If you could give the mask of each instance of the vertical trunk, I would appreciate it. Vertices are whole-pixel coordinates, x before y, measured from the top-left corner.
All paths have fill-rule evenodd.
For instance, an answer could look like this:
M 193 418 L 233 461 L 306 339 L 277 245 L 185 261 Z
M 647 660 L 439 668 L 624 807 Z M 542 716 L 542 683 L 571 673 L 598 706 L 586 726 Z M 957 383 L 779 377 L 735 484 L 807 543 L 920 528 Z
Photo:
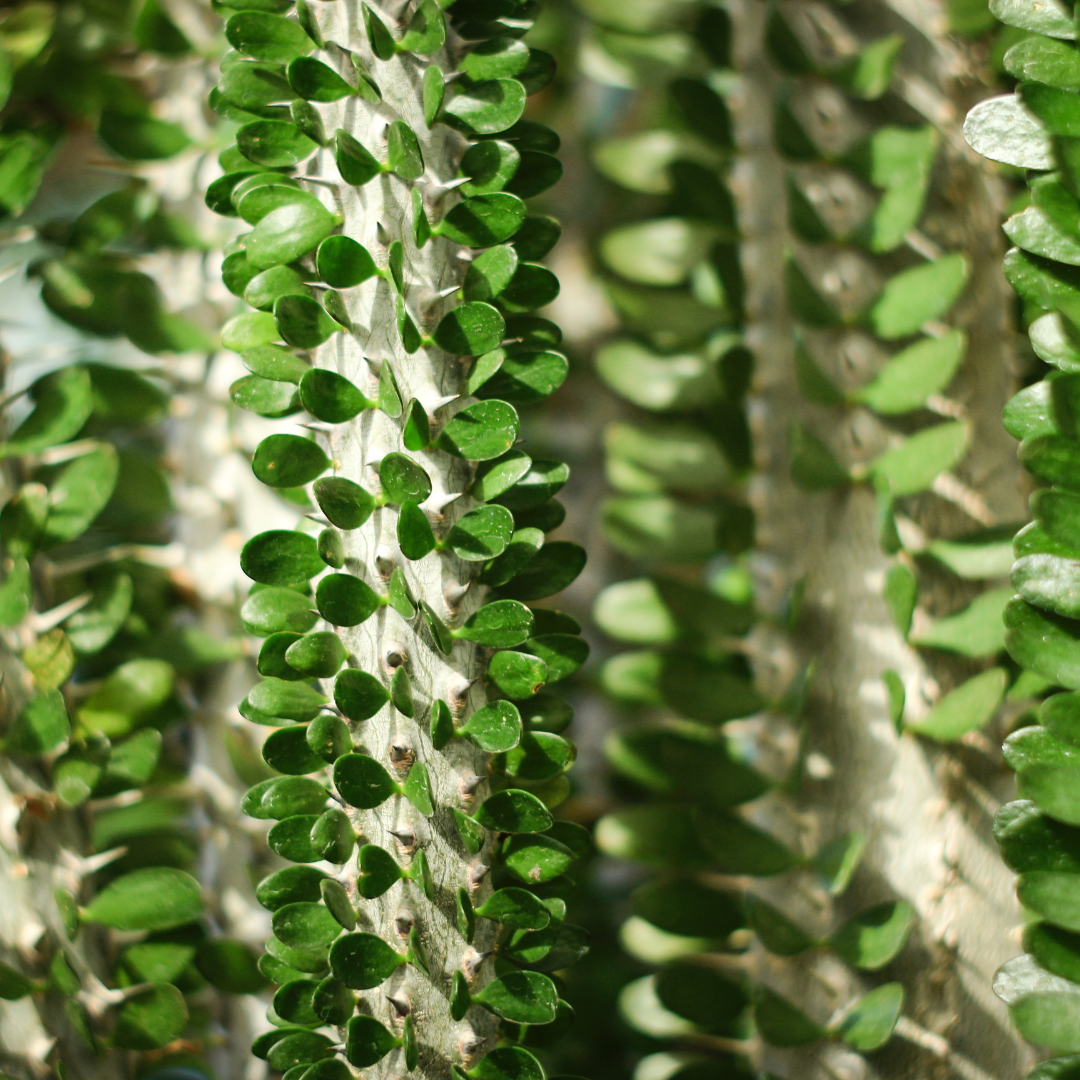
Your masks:
M 995 971 L 1014 951 L 1019 912 L 991 835 L 992 814 L 1010 791 L 991 741 L 975 731 L 1002 700 L 1004 672 L 981 673 L 1003 648 L 994 627 L 1006 598 L 1000 590 L 984 600 L 988 640 L 976 642 L 970 630 L 950 636 L 944 618 L 979 596 L 979 580 L 1003 577 L 1002 538 L 985 533 L 972 541 L 997 550 L 983 568 L 953 574 L 930 557 L 929 544 L 1020 518 L 1017 469 L 997 419 L 1011 380 L 1008 302 L 997 267 L 996 226 L 1001 197 L 962 145 L 956 123 L 962 104 L 954 76 L 968 61 L 933 32 L 927 13 L 859 3 L 839 11 L 816 6 L 731 4 L 736 80 L 730 96 L 736 153 L 732 178 L 745 279 L 745 344 L 756 357 L 748 410 L 756 450 L 748 494 L 758 520 L 751 562 L 761 622 L 746 644 L 759 687 L 796 726 L 767 717 L 738 725 L 753 762 L 779 779 L 796 764 L 801 783 L 749 805 L 745 815 L 806 860 L 837 838 L 861 834 L 867 846 L 849 888 L 822 889 L 802 868 L 782 877 L 745 857 L 761 840 L 710 843 L 709 798 L 683 793 L 708 852 L 701 867 L 758 877 L 748 888 L 755 944 L 742 962 L 628 924 L 627 939 L 640 958 L 667 962 L 653 982 L 624 996 L 624 1012 L 642 1031 L 671 1036 L 682 1053 L 710 1052 L 708 1036 L 735 1032 L 677 996 L 692 963 L 745 975 L 753 982 L 758 1039 L 744 1044 L 713 1042 L 711 1053 L 743 1052 L 780 1075 L 927 1076 L 940 1058 L 958 1076 L 1019 1076 L 1031 1057 L 990 989 Z M 918 153 L 914 145 L 872 169 L 852 150 L 892 128 L 911 139 L 928 122 L 938 131 L 926 203 L 895 237 L 865 219 Z M 899 346 L 945 338 L 951 325 L 967 331 L 962 372 L 912 398 L 861 395 Z M 805 933 L 819 941 L 872 906 L 907 902 L 914 911 L 913 932 L 879 977 L 858 968 L 880 966 L 841 948 L 807 953 Z M 924 315 L 891 327 L 874 302 L 896 275 L 959 251 L 972 271 L 958 304 L 939 285 Z M 667 847 L 650 837 L 644 807 L 614 815 L 600 828 L 600 843 L 616 854 L 686 871 L 696 857 L 675 840 L 676 813 L 666 810 Z M 903 990 L 903 1007 L 888 1051 L 855 1060 L 873 1044 L 848 1036 L 843 1017 L 859 1015 L 861 1000 L 885 979 Z M 937 449 L 915 470 L 879 456 L 944 420 L 969 423 L 970 451 Z M 842 60 L 889 31 L 901 39 L 900 58 L 886 88 L 852 84 Z M 948 733 L 934 704 L 975 677 L 993 696 Z M 626 641 L 648 642 L 655 624 L 617 620 L 616 586 L 597 607 L 603 629 Z M 671 801 L 685 784 L 672 777 L 666 789 L 624 750 L 641 732 L 629 732 L 615 749 L 615 766 Z M 643 891 L 638 910 L 667 933 L 700 934 L 689 911 L 651 909 Z M 693 620 L 665 595 L 668 641 L 681 630 L 677 652 L 694 649 Z M 672 681 L 660 681 L 658 699 L 677 715 L 710 721 Z M 641 1069 L 641 1076 L 685 1070 L 688 1060 L 669 1056 Z M 611 668 L 608 683 L 619 697 L 635 689 L 620 673 L 629 656 Z M 683 106 L 684 132 L 706 134 L 705 117 Z M 610 380 L 636 403 L 655 408 L 636 387 Z M 676 496 L 686 479 L 672 475 L 664 484 Z M 795 922 L 798 932 L 777 924 L 775 909 Z M 699 263 L 690 290 L 700 300 Z M 792 1016 L 776 993 L 805 1014 Z M 676 199 L 669 213 L 691 215 Z M 809 671 L 806 698 L 796 688 Z
M 443 13 L 432 4 L 378 9 L 351 1 L 297 12 L 321 46 L 319 71 L 361 78 L 360 90 L 327 103 L 304 88 L 302 60 L 289 63 L 295 120 L 311 133 L 315 117 L 328 138 L 298 169 L 298 177 L 341 221 L 340 234 L 372 254 L 379 272 L 364 282 L 339 282 L 326 256 L 339 242 L 328 223 L 303 247 L 252 269 L 309 256 L 301 276 L 341 288 L 341 294 L 319 292 L 340 325 L 326 324 L 317 348 L 290 319 L 291 293 L 273 303 L 274 322 L 257 341 L 242 335 L 266 316 L 241 316 L 224 335 L 256 372 L 263 341 L 311 349 L 313 369 L 300 378 L 300 399 L 311 414 L 334 476 L 317 479 L 323 462 L 295 482 L 314 482 L 323 559 L 335 570 L 315 585 L 315 607 L 344 646 L 328 668 L 304 665 L 294 649 L 327 641 L 325 630 L 303 639 L 275 667 L 268 638 L 258 666 L 265 676 L 244 707 L 275 715 L 266 695 L 279 695 L 283 715 L 342 730 L 325 757 L 342 807 L 322 812 L 319 822 L 339 822 L 341 844 L 311 851 L 331 863 L 336 886 L 324 883 L 326 905 L 340 924 L 326 960 L 326 941 L 288 934 L 285 908 L 276 900 L 271 955 L 296 962 L 344 995 L 347 1008 L 315 1012 L 344 1034 L 346 1060 L 372 1077 L 410 1071 L 446 1080 L 453 1066 L 469 1070 L 493 1047 L 501 1016 L 504 1036 L 532 1045 L 529 1029 L 566 1012 L 546 971 L 573 961 L 573 927 L 562 927 L 562 872 L 580 851 L 577 828 L 552 821 L 548 810 L 564 798 L 572 748 L 558 735 L 569 718 L 556 698 L 531 696 L 585 660 L 573 619 L 521 604 L 553 594 L 575 577 L 584 555 L 575 545 L 542 546 L 542 535 L 561 521 L 561 508 L 550 499 L 566 479 L 558 462 L 535 462 L 512 448 L 518 431 L 514 408 L 555 390 L 566 372 L 554 324 L 523 314 L 551 299 L 548 272 L 526 261 L 546 254 L 545 219 L 527 219 L 521 199 L 553 183 L 552 132 L 520 119 L 525 93 L 544 83 L 544 56 L 516 42 L 535 14 L 530 6 L 458 4 L 443 41 Z M 258 633 L 285 630 L 276 607 L 293 570 L 276 561 L 274 543 L 316 545 L 297 534 L 268 533 L 252 539 L 240 559 L 248 574 L 271 590 L 251 596 L 244 615 Z M 282 694 L 305 676 L 318 675 L 336 703 L 321 714 L 290 712 Z M 329 371 L 367 399 L 348 419 L 321 404 L 314 386 Z M 306 449 L 297 441 L 278 456 L 272 436 L 255 453 L 255 472 L 270 483 Z M 469 136 L 510 164 L 495 178 L 462 163 Z M 472 919 L 499 887 L 502 901 L 533 909 L 521 886 L 540 887 L 543 908 Z M 290 1041 L 272 1036 L 260 1042 L 275 1069 L 314 1060 L 309 1044 L 294 1062 Z M 274 1022 L 309 1023 L 295 1007 L 284 968 Z M 269 740 L 263 755 L 282 772 L 314 772 L 303 750 L 276 758 Z M 345 482 L 365 511 L 343 515 L 331 494 Z M 534 1068 L 528 1050 L 506 1047 L 503 1062 Z M 242 262 L 268 234 L 272 214 L 249 236 Z M 332 602 L 340 588 L 368 597 L 355 609 Z M 257 163 L 269 161 L 245 139 L 255 122 L 239 131 L 239 146 Z M 243 50 L 243 12 L 227 24 L 226 35 Z M 365 153 L 388 166 L 357 175 L 353 166 Z M 402 141 L 415 141 L 423 164 L 401 160 Z M 395 469 L 419 478 L 411 494 L 391 477 Z M 429 106 L 435 91 L 448 97 L 437 121 Z M 300 939 L 310 946 L 308 961 L 288 952 Z M 349 688 L 362 685 L 372 705 L 358 705 Z M 307 581 L 321 572 L 309 559 L 298 573 Z M 271 616 L 260 624 L 256 609 L 266 602 Z M 289 855 L 271 830 L 270 847 Z M 504 667 L 488 676 L 493 655 Z

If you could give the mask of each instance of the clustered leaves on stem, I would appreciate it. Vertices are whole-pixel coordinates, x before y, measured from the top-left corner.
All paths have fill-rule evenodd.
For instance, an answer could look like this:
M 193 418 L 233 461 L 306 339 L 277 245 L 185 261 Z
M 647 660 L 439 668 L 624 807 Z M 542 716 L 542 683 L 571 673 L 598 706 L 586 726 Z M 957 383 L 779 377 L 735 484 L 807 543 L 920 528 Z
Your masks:
M 586 556 L 577 544 L 544 537 L 564 520 L 554 496 L 567 481 L 567 466 L 520 451 L 518 406 L 541 400 L 559 387 L 568 370 L 556 325 L 531 313 L 556 298 L 559 283 L 539 261 L 559 238 L 557 222 L 528 212 L 524 200 L 549 188 L 561 175 L 555 133 L 522 117 L 527 95 L 548 84 L 554 62 L 519 40 L 536 17 L 536 5 L 458 0 L 445 11 L 430 0 L 408 5 L 396 21 L 367 3 L 349 5 L 352 27 L 301 0 L 268 4 L 235 1 L 224 32 L 231 45 L 211 105 L 240 126 L 206 203 L 253 226 L 230 245 L 222 268 L 226 286 L 256 309 L 233 318 L 222 335 L 250 372 L 231 387 L 236 404 L 270 419 L 307 413 L 313 437 L 281 432 L 263 438 L 251 459 L 254 475 L 309 511 L 322 530 L 266 531 L 245 544 L 240 565 L 256 583 L 241 613 L 248 631 L 262 637 L 258 683 L 240 706 L 247 719 L 270 728 L 262 757 L 279 775 L 255 786 L 243 800 L 247 814 L 274 821 L 267 839 L 273 852 L 297 864 L 270 875 L 257 890 L 275 929 L 259 968 L 280 986 L 268 1015 L 274 1026 L 252 1049 L 285 1075 L 318 1080 L 377 1065 L 441 1075 L 544 1077 L 528 1046 L 543 1046 L 573 1018 L 552 975 L 586 951 L 584 932 L 565 922 L 566 871 L 588 850 L 585 831 L 549 812 L 566 796 L 575 749 L 561 734 L 573 718 L 569 706 L 541 689 L 578 670 L 588 652 L 572 617 L 526 605 L 562 590 L 580 573 Z M 503 1044 L 486 1055 L 462 1033 L 479 1010 L 500 1019 Z M 373 447 L 377 430 L 392 441 L 362 474 L 345 474 L 337 446 Z M 451 284 L 422 278 L 429 248 L 461 256 Z M 453 602 L 423 583 L 431 561 L 458 576 Z M 363 296 L 395 311 L 395 328 L 360 325 Z M 433 402 L 404 393 L 424 371 L 453 392 Z M 476 673 L 448 690 L 430 674 L 440 663 Z M 397 192 L 373 230 L 366 192 Z M 433 864 L 432 830 L 452 838 L 451 865 Z M 370 632 L 378 667 L 365 670 L 354 645 Z M 358 358 L 348 377 L 328 366 L 329 349 Z M 462 618 L 459 598 L 471 590 L 487 600 Z M 431 295 L 452 295 L 456 303 L 435 320 Z M 453 148 L 458 176 L 441 175 L 444 145 Z M 372 739 L 388 724 L 393 734 L 384 759 Z M 375 558 L 360 540 L 377 530 L 384 539 Z M 487 700 L 463 715 L 477 679 Z M 364 144 L 376 116 L 385 146 Z M 454 771 L 465 746 L 477 771 Z M 393 819 L 384 845 L 366 839 Z M 329 106 L 346 100 L 355 122 Z
M 753 462 L 746 402 L 754 360 L 743 339 L 745 321 L 739 215 L 727 178 L 737 148 L 725 91 L 731 84 L 731 20 L 724 7 L 701 3 L 684 29 L 687 49 L 709 70 L 699 78 L 677 73 L 662 90 L 670 126 L 610 140 L 596 149 L 596 164 L 605 176 L 631 191 L 666 197 L 657 217 L 619 224 L 599 241 L 610 296 L 622 319 L 621 333 L 597 352 L 600 377 L 638 408 L 606 431 L 607 471 L 616 493 L 603 507 L 604 530 L 615 547 L 645 564 L 650 574 L 605 588 L 596 603 L 595 618 L 607 635 L 634 648 L 607 661 L 600 677 L 609 695 L 641 715 L 607 743 L 609 762 L 642 795 L 641 801 L 605 816 L 596 833 L 602 851 L 657 869 L 631 896 L 634 915 L 624 927 L 622 942 L 638 958 L 660 969 L 626 986 L 619 1001 L 624 1018 L 647 1035 L 668 1039 L 673 1050 L 644 1059 L 640 1073 L 723 1068 L 751 1076 L 760 1043 L 788 1049 L 831 1038 L 861 1052 L 877 1049 L 890 1039 L 904 1002 L 901 984 L 888 982 L 855 999 L 831 1022 L 821 1023 L 754 976 L 737 955 L 749 931 L 775 956 L 792 957 L 827 949 L 855 969 L 875 971 L 902 949 L 914 917 L 910 904 L 891 900 L 856 913 L 821 937 L 759 895 L 717 882 L 716 874 L 762 878 L 807 875 L 801 886 L 836 898 L 848 888 L 864 850 L 861 833 L 839 835 L 809 856 L 787 845 L 739 809 L 761 798 L 785 799 L 800 775 L 773 778 L 751 763 L 721 726 L 767 710 L 799 722 L 806 673 L 782 700 L 769 700 L 755 685 L 747 636 L 758 622 L 747 556 L 755 531 L 744 488 Z M 871 43 L 839 64 L 811 62 L 779 7 L 773 7 L 763 43 L 783 70 L 835 82 L 860 98 L 873 98 L 885 90 L 898 44 L 893 37 Z M 926 149 L 897 176 L 867 228 L 871 250 L 898 244 L 921 210 L 933 138 L 884 128 L 869 149 L 884 154 L 893 143 Z M 866 318 L 901 339 L 948 307 L 965 277 L 962 260 L 945 263 L 952 285 L 903 280 L 888 288 Z M 794 261 L 789 264 L 790 305 L 798 318 L 817 311 L 819 325 L 843 322 L 813 290 Z M 804 162 L 820 155 L 784 103 L 798 91 L 788 86 L 777 108 L 775 139 Z M 836 241 L 791 183 L 792 224 L 817 223 L 813 235 L 794 229 L 804 242 Z M 795 457 L 813 487 L 848 480 L 822 445 L 810 469 Z M 604 8 L 604 41 L 621 57 L 610 10 Z M 702 1048 L 704 1035 L 721 1036 L 724 1045 Z M 630 11 L 625 30 L 642 32 Z M 696 583 L 688 582 L 685 565 L 696 565 Z
M 201 1042 L 216 1013 L 207 984 L 235 993 L 256 992 L 267 984 L 241 941 L 212 936 L 202 889 L 191 873 L 201 851 L 193 823 L 199 800 L 184 783 L 191 759 L 189 727 L 202 676 L 212 665 L 239 657 L 240 642 L 216 639 L 198 625 L 188 598 L 158 555 L 170 539 L 171 499 L 163 458 L 170 383 L 102 360 L 104 338 L 123 336 L 146 352 L 178 351 L 205 343 L 199 330 L 165 310 L 155 284 L 137 265 L 147 251 L 200 247 L 192 229 L 126 163 L 169 158 L 190 143 L 182 129 L 153 115 L 147 87 L 112 70 L 117 57 L 137 50 L 163 68 L 191 53 L 191 45 L 155 0 L 129 12 L 127 4 L 23 3 L 6 9 L 0 25 L 0 205 L 11 267 L 32 247 L 44 304 L 81 333 L 75 339 L 78 359 L 27 382 L 21 363 L 8 364 L 2 461 L 0 632 L 5 721 L 0 734 L 0 775 L 5 799 L 20 806 L 16 849 L 4 849 L 4 909 L 19 928 L 44 927 L 35 940 L 8 940 L 0 965 L 0 998 L 31 1000 L 48 1041 L 45 1064 L 67 1077 L 125 1076 L 163 1060 L 161 1051 L 185 1037 L 186 1064 L 207 1071 Z M 82 153 L 72 133 L 88 128 L 97 133 L 89 153 L 111 157 L 115 191 L 50 220 L 33 219 L 34 244 L 27 244 L 22 216 L 40 190 L 52 197 L 46 170 L 57 157 Z M 29 1076 L 43 1064 L 8 1045 L 5 1069 Z M 45 328 L 43 356 L 56 348 Z M 19 1030 L 37 1055 L 31 1032 Z
M 1004 744 L 1005 761 L 1016 771 L 1018 800 L 1003 806 L 995 821 L 995 834 L 1005 863 L 1018 874 L 1017 897 L 1034 918 L 1024 928 L 1024 954 L 1001 967 L 994 985 L 1024 1037 L 1063 1056 L 1045 1062 L 1029 1075 L 1034 1080 L 1068 1076 L 1080 1066 L 1080 913 L 1076 900 L 1080 868 L 1080 778 L 1076 749 L 1080 742 L 1080 616 L 1075 585 L 1080 545 L 1080 433 L 1075 420 L 1080 382 L 1080 170 L 1075 125 L 1080 109 L 1073 73 L 1080 72 L 1073 10 L 1059 3 L 1031 12 L 1021 4 L 994 2 L 995 15 L 1028 35 L 1004 54 L 1004 69 L 1018 81 L 1015 93 L 985 101 L 968 113 L 964 134 L 973 148 L 991 159 L 1028 170 L 1029 204 L 1005 222 L 1005 232 L 1015 246 L 1005 256 L 1005 274 L 1020 298 L 1022 318 L 1043 377 L 1022 389 L 1005 407 L 1005 429 L 1019 441 L 1019 459 L 1037 482 L 1030 504 L 1033 520 L 1013 538 L 1012 598 L 1005 608 L 1006 647 L 1036 696 L 1045 696 L 1036 712 L 1028 712 Z

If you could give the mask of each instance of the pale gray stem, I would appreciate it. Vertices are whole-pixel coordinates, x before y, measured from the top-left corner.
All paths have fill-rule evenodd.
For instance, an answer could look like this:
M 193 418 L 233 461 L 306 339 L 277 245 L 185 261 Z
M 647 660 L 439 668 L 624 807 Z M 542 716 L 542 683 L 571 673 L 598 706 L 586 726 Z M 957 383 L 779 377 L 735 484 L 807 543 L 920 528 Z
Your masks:
M 469 810 L 487 793 L 484 784 L 468 798 L 458 792 L 463 773 L 488 774 L 486 755 L 461 739 L 439 752 L 432 750 L 428 719 L 432 702 L 460 695 L 464 679 L 466 713 L 484 704 L 482 687 L 475 684 L 483 665 L 476 645 L 457 641 L 449 658 L 437 650 L 419 618 L 409 622 L 387 606 L 358 628 L 340 632 L 360 669 L 390 679 L 386 656 L 395 651 L 403 656 L 416 701 L 415 721 L 386 706 L 375 718 L 353 726 L 354 744 L 396 774 L 390 744 L 405 744 L 429 770 L 437 810 L 426 820 L 405 799 L 392 799 L 373 811 L 351 811 L 361 841 L 386 848 L 407 868 L 413 860 L 396 837 L 410 831 L 427 857 L 434 878 L 435 902 L 428 901 L 415 882 L 400 881 L 378 900 L 359 900 L 361 926 L 403 949 L 395 918 L 403 908 L 411 911 L 432 968 L 431 979 L 409 964 L 382 986 L 363 993 L 361 1008 L 400 1034 L 404 1018 L 394 1001 L 407 1001 L 416 1025 L 421 1059 L 413 1077 L 447 1080 L 452 1062 L 465 1064 L 492 1048 L 496 1018 L 476 1008 L 460 1023 L 451 1020 L 448 998 L 451 976 L 462 967 L 469 947 L 455 925 L 455 896 L 464 887 L 477 905 L 492 891 L 487 877 L 475 883 L 450 808 Z M 459 395 L 466 368 L 458 359 L 434 347 L 405 355 L 395 322 L 395 296 L 390 282 L 377 277 L 344 294 L 356 333 L 339 333 L 316 352 L 315 363 L 348 377 L 369 397 L 377 396 L 377 363 L 390 362 L 405 401 L 415 397 L 434 415 L 434 432 L 465 402 Z M 421 80 L 428 61 L 449 72 L 449 50 L 427 60 L 407 53 L 383 63 L 370 53 L 358 0 L 317 8 L 324 36 L 359 53 L 382 91 L 384 101 L 376 107 L 356 98 L 319 107 L 328 136 L 343 127 L 377 157 L 385 157 L 387 121 L 402 118 L 418 136 L 429 176 L 453 177 L 466 143 L 445 125 L 429 131 L 422 115 Z M 466 270 L 456 245 L 437 238 L 418 251 L 412 238 L 411 184 L 393 175 L 382 175 L 361 188 L 320 189 L 320 196 L 345 217 L 342 232 L 362 243 L 384 267 L 390 240 L 404 242 L 405 303 L 423 335 L 455 304 L 451 296 Z M 416 599 L 425 601 L 450 627 L 458 626 L 482 604 L 484 588 L 461 588 L 476 577 L 480 565 L 435 551 L 416 563 L 403 558 L 396 541 L 397 506 L 379 508 L 362 528 L 345 534 L 347 568 L 382 593 L 392 566 L 400 567 Z M 372 410 L 335 429 L 328 439 L 336 473 L 372 488 L 378 472 L 370 466 L 391 452 L 403 452 L 401 422 Z M 476 503 L 463 493 L 472 472 L 467 464 L 440 452 L 410 454 L 431 476 L 433 493 L 424 506 L 438 537 Z M 401 1051 L 394 1051 L 364 1074 L 373 1080 L 405 1072 Z M 496 925 L 480 918 L 473 947 L 480 954 L 492 949 Z M 306 166 L 310 174 L 336 176 L 333 153 L 323 150 Z M 471 988 L 478 989 L 492 978 L 491 961 L 480 965 Z M 459 197 L 451 192 L 428 214 L 437 219 Z M 352 893 L 357 872 L 354 861 L 343 870 Z

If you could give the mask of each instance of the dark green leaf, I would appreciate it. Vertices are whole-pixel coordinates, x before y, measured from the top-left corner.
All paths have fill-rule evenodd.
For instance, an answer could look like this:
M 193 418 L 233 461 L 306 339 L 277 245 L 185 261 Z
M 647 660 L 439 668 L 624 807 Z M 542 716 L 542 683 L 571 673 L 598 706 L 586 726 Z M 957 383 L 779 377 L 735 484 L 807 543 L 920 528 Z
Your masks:
M 512 834 L 541 833 L 550 828 L 552 821 L 549 811 L 537 797 L 528 792 L 516 789 L 507 789 L 489 796 L 474 814 L 475 820 L 485 828 Z
M 522 1024 L 547 1024 L 555 1020 L 558 998 L 554 983 L 545 975 L 535 972 L 518 971 L 509 973 L 488 983 L 479 993 L 473 995 L 472 1000 L 503 1019 Z
M 391 976 L 398 967 L 405 962 L 405 958 L 375 934 L 363 933 L 347 934 L 334 943 L 330 951 L 330 965 L 335 976 L 351 989 L 368 989 L 378 986 Z
M 522 643 L 530 637 L 533 627 L 533 613 L 521 603 L 511 600 L 501 600 L 481 606 L 453 636 L 493 648 L 509 648 Z
M 500 651 L 493 657 L 488 670 L 488 677 L 498 688 L 510 698 L 518 700 L 530 697 L 547 681 L 547 665 L 538 658 L 525 653 L 509 651 Z
M 334 693 L 335 704 L 349 720 L 362 721 L 375 715 L 389 700 L 389 693 L 378 679 L 364 672 L 352 669 L 348 669 L 339 673 L 335 682 Z
M 348 804 L 359 809 L 370 809 L 380 805 L 399 791 L 399 786 L 395 783 L 382 765 L 373 758 L 360 754 L 345 754 L 335 762 L 333 773 L 335 786 Z
M 526 90 L 516 79 L 494 79 L 465 86 L 445 104 L 439 119 L 468 136 L 491 135 L 506 131 L 519 119 L 524 111 L 526 100 Z
M 241 569 L 253 580 L 264 584 L 282 586 L 305 581 L 319 574 L 325 567 L 317 549 L 315 538 L 309 535 L 285 530 L 275 530 L 259 534 L 247 542 L 241 552 Z
M 262 745 L 262 755 L 265 762 L 272 768 L 281 773 L 291 776 L 301 776 L 322 770 L 326 763 L 310 749 L 306 741 L 306 729 L 300 726 L 277 729 L 269 735 Z
M 364 622 L 381 606 L 382 600 L 365 582 L 351 574 L 329 574 L 320 580 L 316 589 L 316 604 L 321 615 L 334 626 L 356 626 Z
M 349 1063 L 358 1068 L 366 1068 L 374 1065 L 400 1044 L 399 1040 L 378 1021 L 371 1016 L 361 1015 L 351 1018 L 346 1026 L 345 1051 Z
M 475 711 L 456 733 L 460 736 L 467 739 L 486 752 L 491 753 L 505 752 L 516 746 L 522 736 L 522 721 L 518 710 L 511 702 L 494 702 Z
M 335 71 L 324 63 L 312 57 L 296 57 L 289 63 L 287 71 L 288 83 L 296 94 L 308 101 L 331 102 L 355 94 L 356 90 Z
M 515 195 L 495 191 L 471 196 L 454 206 L 434 230 L 435 234 L 462 245 L 476 248 L 487 247 L 509 240 L 517 231 L 525 220 L 527 212 L 523 201 Z
M 342 928 L 322 903 L 303 901 L 285 904 L 275 911 L 272 920 L 273 932 L 278 939 L 290 948 L 311 950 L 330 944 L 340 935 Z
M 330 466 L 330 460 L 317 444 L 303 437 L 285 434 L 276 434 L 263 439 L 256 451 L 252 464 L 253 472 L 259 480 L 271 487 L 284 488 L 296 487 L 314 480 Z
M 285 868 L 274 873 L 263 880 L 256 889 L 256 897 L 261 905 L 271 911 L 275 911 L 286 904 L 298 902 L 317 902 L 320 897 L 320 883 L 327 878 L 325 872 L 309 867 L 296 866 Z
M 343 477 L 324 477 L 315 481 L 313 489 L 317 501 L 321 510 L 332 523 L 342 529 L 351 530 L 361 527 L 369 518 L 375 507 L 374 497 L 359 485 Z
M 280 16 L 258 11 L 243 11 L 229 18 L 225 28 L 225 34 L 230 44 L 240 52 L 259 60 L 282 64 L 288 63 L 297 56 L 305 55 L 314 48 L 314 43 L 297 23 Z
M 379 464 L 379 475 L 384 498 L 387 502 L 401 504 L 408 502 L 419 504 L 427 500 L 431 493 L 431 481 L 423 468 L 404 454 L 394 452 L 385 456 Z

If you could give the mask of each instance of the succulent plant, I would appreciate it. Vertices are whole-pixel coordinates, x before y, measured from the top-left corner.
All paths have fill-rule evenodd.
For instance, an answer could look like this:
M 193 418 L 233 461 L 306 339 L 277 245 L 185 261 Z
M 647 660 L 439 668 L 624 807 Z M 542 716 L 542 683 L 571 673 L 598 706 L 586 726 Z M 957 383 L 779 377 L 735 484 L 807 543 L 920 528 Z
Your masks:
M 575 748 L 563 735 L 573 711 L 546 688 L 581 667 L 588 650 L 572 617 L 534 604 L 572 583 L 586 561 L 578 544 L 544 538 L 565 516 L 554 496 L 567 481 L 567 466 L 519 450 L 519 409 L 555 391 L 568 372 L 557 326 L 533 313 L 558 294 L 556 277 L 539 262 L 559 238 L 557 222 L 528 212 L 525 200 L 558 181 L 557 135 L 523 116 L 528 95 L 548 83 L 552 58 L 520 41 L 536 17 L 535 5 L 460 0 L 446 13 L 430 0 L 391 10 L 356 2 L 317 6 L 237 3 L 224 28 L 231 46 L 211 103 L 241 126 L 206 197 L 209 206 L 252 225 L 226 252 L 224 282 L 255 309 L 234 317 L 222 334 L 251 372 L 232 386 L 233 401 L 266 417 L 297 420 L 260 441 L 251 461 L 255 476 L 309 511 L 298 530 L 269 530 L 246 541 L 240 565 L 255 583 L 241 613 L 248 631 L 262 637 L 258 682 L 240 710 L 268 730 L 261 754 L 276 773 L 245 796 L 246 813 L 272 820 L 270 849 L 297 864 L 270 875 L 257 890 L 274 923 L 261 969 L 277 983 L 269 1033 L 256 1039 L 254 1052 L 289 1075 L 349 1075 L 349 1065 L 381 1076 L 419 1070 L 424 1076 L 543 1074 L 531 1050 L 558 1034 L 573 1017 L 552 975 L 587 949 L 585 934 L 566 921 L 567 870 L 587 852 L 587 833 L 550 813 L 566 797 Z

